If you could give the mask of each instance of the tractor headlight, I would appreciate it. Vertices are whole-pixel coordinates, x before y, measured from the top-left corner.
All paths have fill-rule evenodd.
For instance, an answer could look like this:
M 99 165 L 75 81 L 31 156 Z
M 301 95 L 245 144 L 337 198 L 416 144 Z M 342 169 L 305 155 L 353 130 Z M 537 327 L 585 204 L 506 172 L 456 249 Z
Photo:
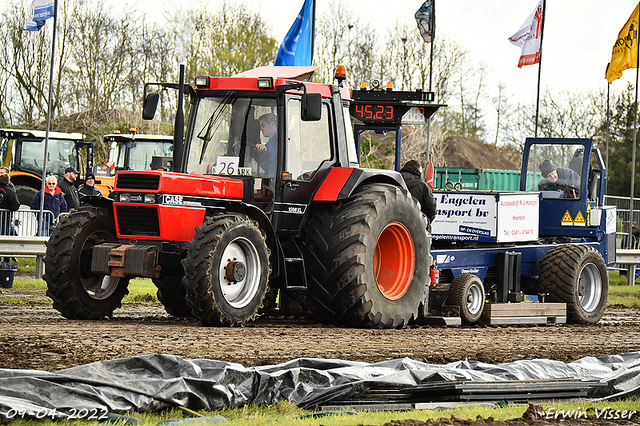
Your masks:
M 130 202 L 130 194 L 123 193 L 119 195 L 119 201 L 122 202 L 126 203 Z
M 145 194 L 144 197 L 144 202 L 147 203 L 151 204 L 155 203 L 155 198 L 154 194 Z

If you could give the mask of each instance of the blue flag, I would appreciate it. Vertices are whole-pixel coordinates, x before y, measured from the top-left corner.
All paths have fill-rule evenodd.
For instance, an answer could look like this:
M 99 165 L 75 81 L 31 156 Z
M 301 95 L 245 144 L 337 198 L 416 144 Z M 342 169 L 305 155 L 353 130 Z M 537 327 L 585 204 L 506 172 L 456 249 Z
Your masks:
M 281 45 L 274 64 L 276 66 L 312 66 L 313 37 L 314 28 L 313 5 L 314 0 L 306 0 L 299 14 L 284 39 Z
M 32 31 L 39 31 L 45 24 L 46 20 L 54 16 L 54 0 L 33 0 L 30 9 L 30 13 L 25 30 Z

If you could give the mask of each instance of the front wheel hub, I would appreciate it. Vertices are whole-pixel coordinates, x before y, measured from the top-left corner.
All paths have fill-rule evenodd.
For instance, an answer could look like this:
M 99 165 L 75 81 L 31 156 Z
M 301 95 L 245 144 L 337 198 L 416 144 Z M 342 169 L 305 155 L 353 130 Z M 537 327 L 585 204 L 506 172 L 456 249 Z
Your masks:
M 225 278 L 230 282 L 236 283 L 244 280 L 246 276 L 246 272 L 247 272 L 245 264 L 242 262 L 233 260 L 229 262 L 225 268 Z

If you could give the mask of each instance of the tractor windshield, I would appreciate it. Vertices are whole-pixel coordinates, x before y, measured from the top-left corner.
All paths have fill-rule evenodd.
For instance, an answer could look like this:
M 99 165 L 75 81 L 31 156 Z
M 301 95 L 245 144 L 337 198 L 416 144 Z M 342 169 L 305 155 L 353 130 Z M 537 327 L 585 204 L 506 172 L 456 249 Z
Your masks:
M 580 198 L 580 193 L 585 152 L 585 147 L 581 144 L 547 144 L 542 143 L 531 145 L 528 157 L 526 175 L 526 191 L 542 191 L 543 198 L 561 198 L 576 199 Z
M 53 174 L 60 177 L 65 175 L 65 169 L 70 166 L 79 167 L 79 163 L 75 149 L 75 141 L 71 140 L 50 138 L 47 147 L 47 175 Z M 25 171 L 30 171 L 37 174 L 42 174 L 44 158 L 44 140 L 23 140 L 22 143 L 19 168 Z
M 151 168 L 151 162 L 154 156 L 160 156 L 169 157 L 173 156 L 173 141 L 163 141 L 137 140 L 132 142 L 118 143 L 117 150 L 117 156 L 115 160 L 116 166 L 116 170 L 146 170 Z M 126 148 L 128 148 L 128 164 L 126 160 Z
M 242 175 L 269 178 L 275 177 L 275 164 L 277 144 L 277 130 L 276 103 L 275 99 L 238 97 L 232 92 L 223 97 L 202 98 L 197 105 L 196 116 L 187 161 L 187 172 L 199 174 Z

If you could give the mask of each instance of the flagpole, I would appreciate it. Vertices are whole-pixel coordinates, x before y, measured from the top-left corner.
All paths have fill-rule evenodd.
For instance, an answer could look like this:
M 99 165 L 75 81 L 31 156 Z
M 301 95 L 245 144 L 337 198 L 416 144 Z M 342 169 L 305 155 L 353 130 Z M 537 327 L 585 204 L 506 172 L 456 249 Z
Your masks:
M 312 66 L 313 62 L 314 49 L 315 37 L 315 27 L 316 5 L 316 0 L 312 0 L 312 18 L 311 27 L 312 25 L 311 34 L 311 56 L 310 63 Z
M 48 103 L 44 151 L 43 168 L 42 176 L 41 195 L 39 216 L 40 218 L 39 231 L 38 235 L 42 236 L 43 232 L 43 223 L 44 219 L 43 215 L 46 183 L 47 161 L 48 144 L 49 140 L 50 126 L 52 103 L 52 90 L 54 73 L 55 59 L 56 30 L 57 24 L 57 9 L 58 1 L 54 0 L 53 27 L 52 47 L 51 52 L 50 75 L 49 84 Z
M 607 85 L 607 95 L 606 118 L 606 136 L 605 134 L 606 142 L 606 157 L 605 157 L 606 175 L 604 176 L 605 182 L 605 195 L 607 192 L 609 176 L 609 150 L 610 128 L 610 88 L 611 84 L 609 82 Z
M 546 0 L 543 0 L 542 22 L 541 26 L 540 41 L 540 49 L 539 47 L 540 56 L 539 61 L 537 89 L 536 110 L 535 120 L 534 137 L 538 137 L 538 128 L 539 110 L 541 78 L 541 74 L 543 46 L 544 25 L 546 16 Z
M 431 36 L 430 51 L 430 58 L 429 81 L 429 92 L 432 92 L 433 68 L 434 42 L 435 44 L 435 0 L 434 0 L 432 4 L 432 26 L 431 30 L 432 34 Z M 426 164 L 425 171 L 428 166 L 430 159 L 430 116 L 427 120 L 427 143 Z
M 638 90 L 639 72 L 638 68 L 640 65 L 640 46 L 638 34 L 638 30 L 636 30 L 632 38 L 636 44 L 636 68 L 635 91 L 635 97 L 633 115 L 632 161 L 631 181 L 630 198 L 630 208 L 629 225 L 628 232 L 631 237 L 634 209 L 635 175 L 637 127 L 638 105 Z M 629 285 L 633 285 L 635 278 L 628 274 L 628 281 Z

